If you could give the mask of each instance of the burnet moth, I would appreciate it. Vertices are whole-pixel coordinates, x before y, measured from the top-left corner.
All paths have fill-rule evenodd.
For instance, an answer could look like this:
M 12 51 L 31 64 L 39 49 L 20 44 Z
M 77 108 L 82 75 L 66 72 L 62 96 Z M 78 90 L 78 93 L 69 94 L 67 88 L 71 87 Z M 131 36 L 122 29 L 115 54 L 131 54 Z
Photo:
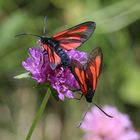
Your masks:
M 37 35 L 29 33 L 25 33 L 17 34 L 16 36 L 26 35 L 30 35 L 39 37 L 41 42 L 44 49 L 44 52 L 48 54 L 48 56 L 50 63 L 51 68 L 54 69 L 60 64 L 63 66 L 69 66 L 71 62 L 70 58 L 69 57 L 65 51 L 65 50 L 68 51 L 72 49 L 75 49 L 82 45 L 84 42 L 88 40 L 88 39 L 92 34 L 95 29 L 96 25 L 95 22 L 90 21 L 82 23 L 70 28 L 56 34 L 51 37 L 47 37 L 46 32 L 46 17 L 44 17 L 44 35 Z

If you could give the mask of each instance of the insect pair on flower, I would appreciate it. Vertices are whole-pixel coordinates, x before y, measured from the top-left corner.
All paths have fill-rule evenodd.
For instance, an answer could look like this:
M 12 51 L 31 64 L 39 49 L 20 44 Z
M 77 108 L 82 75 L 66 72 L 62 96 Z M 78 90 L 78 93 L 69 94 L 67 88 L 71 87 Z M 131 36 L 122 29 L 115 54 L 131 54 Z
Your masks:
M 43 53 L 45 55 L 47 54 L 52 70 L 56 69 L 57 66 L 68 67 L 80 86 L 80 89 L 88 102 L 92 102 L 92 99 L 97 86 L 97 81 L 99 76 L 102 60 L 102 52 L 100 48 L 95 48 L 91 53 L 88 58 L 87 63 L 84 65 L 82 64 L 78 61 L 70 58 L 67 52 L 73 49 L 75 49 L 79 47 L 91 36 L 94 31 L 96 26 L 95 22 L 89 21 L 90 22 L 85 22 L 68 29 L 58 33 L 53 36 L 48 38 L 46 35 L 42 36 L 37 35 L 33 35 L 39 37 L 40 37 L 40 41 L 42 44 L 44 50 Z M 44 33 L 46 34 L 46 29 L 45 27 L 46 23 L 46 19 L 44 19 Z M 19 34 L 16 36 L 25 35 L 32 35 L 34 34 L 27 33 Z

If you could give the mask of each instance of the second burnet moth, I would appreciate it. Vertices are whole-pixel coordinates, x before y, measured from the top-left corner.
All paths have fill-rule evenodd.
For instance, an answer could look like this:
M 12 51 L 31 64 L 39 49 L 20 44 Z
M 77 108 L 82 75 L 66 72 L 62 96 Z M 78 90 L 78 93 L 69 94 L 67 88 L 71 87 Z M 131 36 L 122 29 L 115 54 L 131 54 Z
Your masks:
M 75 78 L 78 82 L 80 87 L 81 94 L 81 98 L 83 96 L 85 96 L 87 102 L 91 103 L 95 105 L 107 116 L 111 118 L 114 118 L 108 114 L 101 109 L 98 105 L 92 102 L 97 86 L 98 79 L 101 71 L 101 67 L 103 58 L 103 56 L 101 48 L 97 47 L 98 48 L 93 49 L 90 54 L 88 58 L 87 63 L 83 65 L 78 61 L 74 60 L 71 60 L 71 67 L 69 67 Z M 86 112 L 82 120 L 83 120 L 87 112 Z M 82 121 L 81 121 L 79 126 L 81 125 Z M 80 97 L 79 99 L 81 99 Z

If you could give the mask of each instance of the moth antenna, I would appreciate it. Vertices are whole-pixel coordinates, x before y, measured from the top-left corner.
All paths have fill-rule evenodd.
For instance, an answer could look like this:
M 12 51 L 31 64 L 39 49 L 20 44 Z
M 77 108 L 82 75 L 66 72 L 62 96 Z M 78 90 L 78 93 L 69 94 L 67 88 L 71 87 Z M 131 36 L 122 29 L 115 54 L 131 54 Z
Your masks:
M 45 36 L 46 34 L 46 22 L 47 18 L 48 17 L 44 16 L 44 27 L 43 32 Z
M 88 104 L 88 109 L 87 107 L 86 111 L 83 116 L 80 122 L 77 127 L 78 129 L 82 124 L 84 119 L 88 112 L 89 108 L 91 108 L 91 105 L 93 104 Z
M 91 104 L 89 104 L 87 110 L 84 114 L 78 126 L 77 125 L 78 129 L 82 124 L 84 119 L 88 112 L 89 108 L 91 108 L 91 105 L 94 104 L 98 109 L 108 117 L 111 118 L 112 118 L 114 117 L 108 114 L 103 110 L 95 103 L 93 103 Z
M 93 104 L 103 113 L 107 116 L 107 117 L 112 118 L 114 117 L 108 114 L 102 109 L 101 110 L 101 106 L 100 108 L 96 103 L 91 103 Z
M 36 36 L 37 37 L 41 38 L 41 36 L 39 35 L 34 34 L 30 33 L 18 33 L 20 34 L 16 34 L 15 37 L 26 35 Z

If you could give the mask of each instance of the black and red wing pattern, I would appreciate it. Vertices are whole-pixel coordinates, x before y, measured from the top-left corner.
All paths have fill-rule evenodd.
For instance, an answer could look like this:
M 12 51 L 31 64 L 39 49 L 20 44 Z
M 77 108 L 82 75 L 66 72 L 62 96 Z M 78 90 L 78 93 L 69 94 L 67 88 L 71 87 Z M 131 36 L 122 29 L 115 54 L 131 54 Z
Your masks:
M 102 52 L 101 48 L 97 47 L 99 48 L 96 48 L 93 50 L 92 51 L 90 54 L 90 56 L 89 56 L 86 68 L 86 77 L 88 80 L 88 84 L 89 84 L 88 86 L 92 87 L 93 91 L 95 91 L 97 86 L 97 81 L 100 73 L 102 61 Z
M 91 35 L 95 29 L 96 27 L 96 23 L 91 21 L 87 22 L 85 22 L 77 25 L 73 27 L 58 33 L 53 36 L 54 39 L 58 41 L 59 41 L 60 47 L 64 48 L 65 50 L 69 50 L 74 49 L 82 45 Z
M 87 63 L 84 65 L 83 65 L 79 62 L 75 60 L 72 60 L 71 66 L 72 68 L 72 72 L 74 75 L 79 84 L 81 90 L 84 96 L 86 96 L 88 93 L 88 89 L 92 89 L 94 94 L 94 90 L 95 91 L 97 86 L 97 82 L 100 72 L 102 60 L 102 53 L 101 48 L 96 48 L 90 53 Z
M 57 66 L 58 65 L 60 64 L 61 60 L 61 59 L 56 53 L 53 49 L 46 44 L 44 44 L 43 47 L 46 51 L 47 52 L 50 63 L 51 68 L 54 70 Z
M 80 62 L 75 60 L 71 60 L 71 62 L 72 72 L 75 78 L 78 82 L 81 90 L 84 96 L 86 96 L 87 90 L 88 90 L 87 87 L 87 83 L 86 85 L 87 82 L 85 72 L 84 67 Z

